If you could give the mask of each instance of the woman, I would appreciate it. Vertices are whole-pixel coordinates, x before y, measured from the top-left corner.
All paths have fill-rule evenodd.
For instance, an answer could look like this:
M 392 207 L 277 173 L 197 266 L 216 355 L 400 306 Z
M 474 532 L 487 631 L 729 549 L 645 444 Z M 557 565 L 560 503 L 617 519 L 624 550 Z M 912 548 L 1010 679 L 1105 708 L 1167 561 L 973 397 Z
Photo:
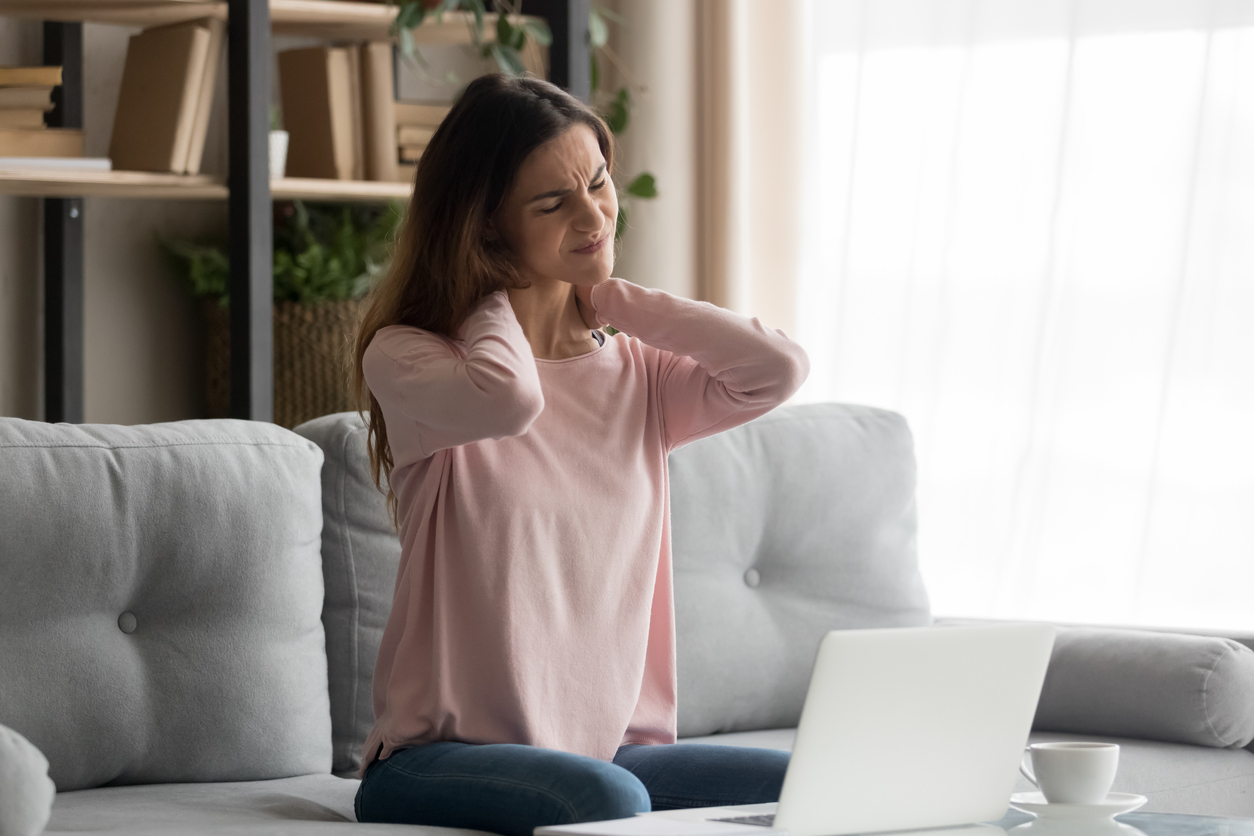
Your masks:
M 356 811 L 360 820 L 454 826 L 525 836 L 539 825 L 626 817 L 648 809 L 776 801 L 788 757 L 782 752 L 714 746 L 673 746 L 676 730 L 676 682 L 666 461 L 671 449 L 760 416 L 791 396 L 808 372 L 805 353 L 781 333 L 724 310 L 610 278 L 617 212 L 611 136 L 601 120 L 571 96 L 544 81 L 487 76 L 471 82 L 425 150 L 390 273 L 375 293 L 357 340 L 357 385 L 368 398 L 371 460 L 376 480 L 389 476 L 389 503 L 401 534 L 402 560 L 374 677 L 375 726 L 367 742 Z M 607 324 L 623 332 L 609 337 L 597 330 Z

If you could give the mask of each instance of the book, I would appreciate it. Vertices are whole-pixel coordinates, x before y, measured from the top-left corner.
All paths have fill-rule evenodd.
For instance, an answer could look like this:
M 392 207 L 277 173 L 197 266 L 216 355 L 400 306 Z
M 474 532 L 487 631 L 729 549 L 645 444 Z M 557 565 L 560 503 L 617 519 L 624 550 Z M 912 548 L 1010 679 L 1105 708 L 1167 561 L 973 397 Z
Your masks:
M 147 29 L 129 39 L 109 153 L 116 169 L 181 173 L 186 171 L 197 102 L 208 54 L 210 30 L 201 20 Z
M 353 158 L 352 180 L 365 180 L 364 145 L 362 94 L 362 51 L 359 45 L 344 46 L 348 57 L 349 77 L 349 111 L 351 115 Z
M 394 103 L 395 118 L 398 125 L 406 125 L 425 126 L 433 128 L 437 127 L 447 115 L 452 107 L 448 105 L 425 104 L 409 102 L 398 101 Z
M 363 149 L 366 179 L 374 181 L 396 181 L 398 176 L 397 166 L 395 97 L 393 67 L 393 48 L 391 42 L 368 42 L 361 49 Z
M 37 129 L 15 128 L 0 128 L 0 157 L 82 157 L 83 141 L 83 131 L 78 129 L 49 128 Z
M 280 89 L 285 128 L 290 135 L 286 171 L 287 176 L 352 180 L 354 171 L 354 123 L 361 117 L 352 111 L 353 98 L 349 89 L 351 76 L 349 52 L 346 48 L 318 46 L 284 51 L 279 54 Z
M 33 86 L 46 86 L 53 87 L 62 84 L 62 66 L 38 66 L 36 67 L 0 67 L 0 85 L 5 87 L 14 86 L 26 87 Z
M 54 106 L 52 99 L 53 86 L 31 86 L 29 87 L 16 87 L 8 88 L 0 87 L 0 109 L 38 109 L 45 112 L 52 110 Z
M 37 109 L 0 109 L 0 127 L 39 129 L 45 128 L 45 111 Z
M 110 171 L 112 166 L 110 158 L 94 157 L 0 157 L 0 171 L 36 171 L 40 170 L 75 171 Z
M 426 145 L 402 145 L 398 147 L 400 162 L 417 162 L 425 149 Z
M 202 22 L 208 28 L 210 36 L 205 64 L 197 97 L 185 172 L 189 174 L 199 174 L 201 167 L 208 130 L 221 56 L 224 48 L 226 24 L 224 20 L 211 18 Z
M 403 125 L 398 128 L 397 135 L 397 143 L 400 145 L 426 145 L 430 141 L 434 134 L 436 128 L 414 126 L 410 125 Z

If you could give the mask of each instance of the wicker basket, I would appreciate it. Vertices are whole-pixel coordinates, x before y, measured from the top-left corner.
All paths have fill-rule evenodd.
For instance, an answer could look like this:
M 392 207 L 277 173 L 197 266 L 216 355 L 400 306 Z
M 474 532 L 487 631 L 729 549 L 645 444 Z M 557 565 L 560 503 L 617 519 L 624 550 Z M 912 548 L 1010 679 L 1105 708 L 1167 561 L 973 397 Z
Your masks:
M 290 301 L 273 305 L 274 359 L 274 423 L 289 428 L 316 417 L 355 408 L 350 396 L 349 375 L 352 354 L 351 341 L 362 305 L 361 299 L 304 305 Z M 202 307 L 206 326 L 206 392 L 210 417 L 226 417 L 229 409 L 230 369 L 229 307 L 206 301 Z

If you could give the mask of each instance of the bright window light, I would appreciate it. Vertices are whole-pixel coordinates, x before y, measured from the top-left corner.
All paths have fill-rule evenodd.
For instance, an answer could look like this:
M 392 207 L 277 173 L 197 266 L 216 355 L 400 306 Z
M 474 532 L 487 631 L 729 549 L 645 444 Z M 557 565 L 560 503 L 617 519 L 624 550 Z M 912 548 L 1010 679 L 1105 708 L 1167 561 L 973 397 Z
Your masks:
M 1254 142 L 1254 24 L 1156 18 L 1137 23 L 1137 3 L 1098 19 L 1066 18 L 1072 4 L 1054 3 L 1060 25 L 980 20 L 982 5 L 938 0 L 889 3 L 891 9 L 952 7 L 956 23 L 885 36 L 889 25 L 866 18 L 880 5 L 815 1 L 817 10 L 845 21 L 851 34 L 837 45 L 816 40 L 805 263 L 799 303 L 799 336 L 812 358 L 812 374 L 800 398 L 873 404 L 902 412 L 914 429 L 919 465 L 920 556 L 936 614 L 1254 630 Z

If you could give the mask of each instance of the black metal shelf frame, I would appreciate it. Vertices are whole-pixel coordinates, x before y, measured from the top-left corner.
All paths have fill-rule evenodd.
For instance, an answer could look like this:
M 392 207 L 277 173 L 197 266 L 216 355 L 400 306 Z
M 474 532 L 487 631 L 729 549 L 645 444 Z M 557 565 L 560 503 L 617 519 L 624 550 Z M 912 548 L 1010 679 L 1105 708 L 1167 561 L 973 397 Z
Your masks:
M 272 248 L 272 209 L 268 164 L 271 34 L 268 0 L 228 0 L 228 90 L 230 293 L 231 418 L 269 421 L 273 419 Z M 45 421 L 81 423 L 84 419 L 84 198 L 44 198 Z M 588 14 L 590 0 L 528 0 L 526 12 L 546 19 L 554 35 L 550 53 L 550 78 L 586 103 L 590 97 Z M 63 79 L 48 125 L 82 129 L 82 23 L 43 22 L 43 62 L 63 66 Z

